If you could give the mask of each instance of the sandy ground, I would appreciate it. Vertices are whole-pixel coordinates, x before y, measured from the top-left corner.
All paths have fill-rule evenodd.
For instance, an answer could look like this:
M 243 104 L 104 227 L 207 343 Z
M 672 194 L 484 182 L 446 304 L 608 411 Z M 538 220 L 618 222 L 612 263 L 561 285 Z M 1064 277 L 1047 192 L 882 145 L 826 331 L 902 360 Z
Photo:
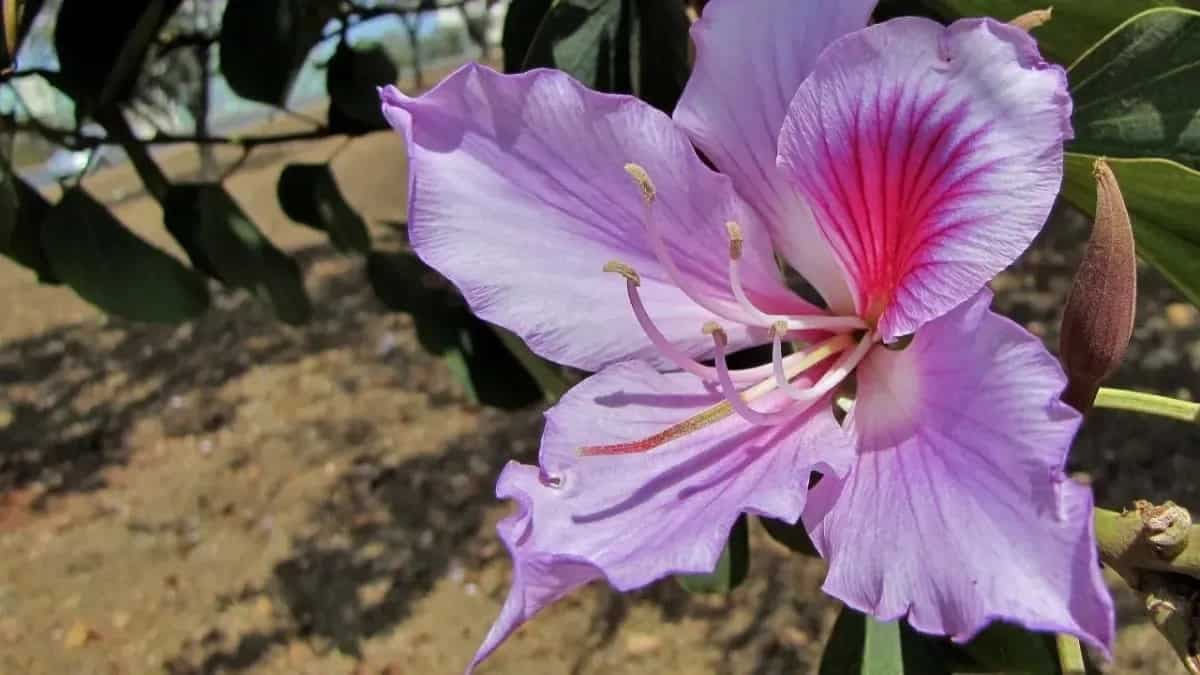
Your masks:
M 403 144 L 386 132 L 354 140 L 270 148 L 249 161 L 227 186 L 270 237 L 300 259 L 317 312 L 309 326 L 292 329 L 273 320 L 269 308 L 241 293 L 221 293 L 212 312 L 189 326 L 154 327 L 106 319 L 66 289 L 39 286 L 25 270 L 0 260 L 0 384 L 0 674 L 275 673 L 386 675 L 460 672 L 498 610 L 508 583 L 509 565 L 492 527 L 508 509 L 492 497 L 492 481 L 507 458 L 532 459 L 540 425 L 540 410 L 505 413 L 470 406 L 442 362 L 420 351 L 407 317 L 386 312 L 369 291 L 361 260 L 336 254 L 318 234 L 286 220 L 275 202 L 275 181 L 284 163 L 332 157 L 342 188 L 386 243 L 405 214 Z M 822 562 L 788 555 L 756 530 L 751 580 L 728 597 L 690 596 L 670 580 L 628 597 L 591 587 L 554 607 L 516 635 L 480 672 L 491 674 L 690 673 L 773 674 L 813 672 L 837 606 L 819 593 Z M 1170 498 L 1196 509 L 1200 432 L 1179 423 L 1105 412 L 1088 421 L 1072 463 L 1094 483 L 1100 504 L 1118 507 L 1138 497 Z M 1175 395 L 1192 396 L 1200 363 L 1200 324 L 1194 311 L 1152 270 L 1144 271 L 1137 338 L 1118 382 Z M 997 306 L 1054 344 L 1056 322 L 1086 228 L 1078 218 L 1061 212 L 1028 257 L 996 282 Z M 1180 670 L 1128 592 L 1122 592 L 1118 660 L 1104 669 L 1113 673 L 1174 673 Z M 128 169 L 118 168 L 88 179 L 87 187 L 141 234 L 172 251 L 157 204 L 136 192 Z M 167 162 L 172 175 L 189 176 L 196 167 L 184 152 Z

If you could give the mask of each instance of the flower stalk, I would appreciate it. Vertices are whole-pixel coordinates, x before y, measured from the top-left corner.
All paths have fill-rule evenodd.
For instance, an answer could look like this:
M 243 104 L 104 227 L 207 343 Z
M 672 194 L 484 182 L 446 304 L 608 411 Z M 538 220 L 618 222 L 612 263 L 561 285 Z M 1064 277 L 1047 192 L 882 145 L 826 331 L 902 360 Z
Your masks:
M 1146 393 L 1113 388 L 1102 387 L 1098 391 L 1093 404 L 1094 407 L 1129 411 L 1166 417 L 1187 422 L 1200 422 L 1200 403 L 1186 401 L 1164 396 Z
M 1099 508 L 1094 513 L 1095 529 L 1101 560 L 1121 576 L 1142 598 L 1151 621 L 1172 646 L 1189 673 L 1200 675 L 1200 527 L 1194 526 L 1188 510 L 1169 501 L 1157 506 L 1139 499 L 1132 508 L 1119 513 Z

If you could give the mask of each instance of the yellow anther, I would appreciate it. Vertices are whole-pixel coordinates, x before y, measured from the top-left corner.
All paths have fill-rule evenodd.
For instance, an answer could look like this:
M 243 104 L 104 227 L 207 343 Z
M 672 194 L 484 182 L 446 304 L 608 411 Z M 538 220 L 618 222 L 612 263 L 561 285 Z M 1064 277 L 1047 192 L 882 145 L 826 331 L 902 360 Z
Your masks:
M 744 243 L 744 239 L 741 227 L 734 221 L 727 221 L 725 224 L 730 241 L 729 246 L 729 254 L 731 259 L 736 260 L 740 259 Z
M 771 339 L 784 336 L 788 333 L 789 329 L 787 322 L 784 320 L 778 320 L 771 325 L 768 336 Z
M 727 335 L 721 326 L 714 321 L 706 321 L 702 327 L 703 334 L 713 337 L 716 342 L 723 346 L 726 346 L 728 340 Z
M 642 193 L 643 198 L 647 204 L 652 203 L 656 197 L 656 190 L 646 171 L 641 165 L 634 163 L 626 163 L 623 168 L 633 179 L 638 186 Z
M 620 275 L 636 286 L 640 286 L 640 275 L 630 266 L 615 260 L 606 263 L 603 268 L 603 272 L 615 273 Z

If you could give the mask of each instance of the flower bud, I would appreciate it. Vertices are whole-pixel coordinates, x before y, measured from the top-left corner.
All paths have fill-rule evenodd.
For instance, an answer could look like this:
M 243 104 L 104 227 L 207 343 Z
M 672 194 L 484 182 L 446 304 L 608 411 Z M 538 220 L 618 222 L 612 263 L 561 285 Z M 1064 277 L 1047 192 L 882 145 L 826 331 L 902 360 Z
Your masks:
M 1039 27 L 1050 21 L 1052 17 L 1052 8 L 1045 8 L 1047 9 L 1033 10 L 1025 13 L 1015 18 L 1008 23 L 1027 32 Z
M 1082 412 L 1089 410 L 1101 383 L 1112 374 L 1121 363 L 1132 334 L 1136 299 L 1136 264 L 1134 238 L 1130 219 L 1115 176 L 1103 158 L 1094 163 L 1093 174 L 1097 181 L 1097 202 L 1094 226 L 1067 300 L 1060 333 L 1060 356 L 1069 381 L 1063 400 Z

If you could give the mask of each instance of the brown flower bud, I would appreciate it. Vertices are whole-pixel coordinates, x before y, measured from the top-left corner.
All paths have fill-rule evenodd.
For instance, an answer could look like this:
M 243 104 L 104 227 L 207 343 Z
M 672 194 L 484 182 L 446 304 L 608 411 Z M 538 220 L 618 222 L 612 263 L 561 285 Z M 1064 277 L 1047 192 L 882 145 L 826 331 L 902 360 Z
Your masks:
M 1133 331 L 1136 294 L 1136 264 L 1134 238 L 1130 219 L 1116 177 L 1103 159 L 1097 159 L 1092 171 L 1097 181 L 1097 204 L 1094 226 L 1066 304 L 1060 333 L 1060 358 L 1070 381 L 1062 399 L 1085 414 L 1090 408 L 1101 383 L 1113 373 L 1122 361 Z
M 1039 27 L 1050 21 L 1052 17 L 1052 8 L 1045 8 L 1047 9 L 1035 10 L 1027 12 L 1015 18 L 1008 23 L 1027 32 Z

